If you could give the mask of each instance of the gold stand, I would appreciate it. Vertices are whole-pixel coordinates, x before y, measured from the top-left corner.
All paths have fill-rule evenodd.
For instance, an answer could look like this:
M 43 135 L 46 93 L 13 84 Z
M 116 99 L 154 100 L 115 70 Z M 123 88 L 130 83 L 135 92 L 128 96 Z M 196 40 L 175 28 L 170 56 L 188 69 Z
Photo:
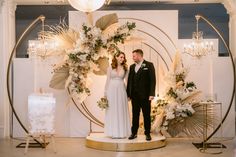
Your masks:
M 204 124 L 202 136 L 202 143 L 193 143 L 193 145 L 194 145 L 198 148 L 200 152 L 204 153 L 213 154 L 221 154 L 224 147 L 225 148 L 226 148 L 222 143 L 216 142 L 212 143 L 208 142 L 207 143 L 208 139 L 209 141 L 207 132 L 209 127 L 208 120 L 208 108 L 212 105 L 216 106 L 217 104 L 220 108 L 220 139 L 222 139 L 223 130 L 222 129 L 222 103 L 218 102 L 201 102 L 200 104 L 202 105 L 203 111 L 205 111 L 203 119 L 204 120 Z M 216 152 L 208 151 L 212 148 L 220 148 L 220 150 Z
M 47 134 L 41 134 L 43 135 L 39 135 L 39 137 L 42 141 L 41 145 L 42 147 L 42 148 L 46 149 L 47 145 L 50 144 L 46 141 L 46 137 L 49 136 L 51 139 L 53 150 L 55 154 L 56 152 L 55 139 L 53 134 L 45 135 Z M 29 144 L 30 138 L 36 139 L 35 138 L 37 137 L 33 136 L 35 135 L 27 134 L 27 136 L 24 154 L 26 154 L 28 151 L 29 145 L 30 143 Z

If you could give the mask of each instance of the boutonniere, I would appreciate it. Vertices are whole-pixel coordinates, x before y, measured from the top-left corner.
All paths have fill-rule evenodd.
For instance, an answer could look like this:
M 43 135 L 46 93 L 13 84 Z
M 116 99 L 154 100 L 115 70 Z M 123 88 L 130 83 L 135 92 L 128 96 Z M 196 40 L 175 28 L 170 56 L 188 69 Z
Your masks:
M 147 66 L 145 65 L 147 64 L 143 63 L 141 64 L 141 68 L 143 68 Z

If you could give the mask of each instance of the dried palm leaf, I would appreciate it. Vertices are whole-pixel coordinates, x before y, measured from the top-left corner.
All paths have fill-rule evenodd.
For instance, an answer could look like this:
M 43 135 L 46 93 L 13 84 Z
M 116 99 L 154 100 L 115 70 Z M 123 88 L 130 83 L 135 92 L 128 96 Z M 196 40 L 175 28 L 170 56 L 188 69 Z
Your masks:
M 141 37 L 133 36 L 130 37 L 125 40 L 124 45 L 132 45 L 136 43 L 140 43 L 144 41 L 145 39 Z
M 159 110 L 157 116 L 156 114 L 155 121 L 153 123 L 151 130 L 156 133 L 159 133 L 160 132 L 161 124 L 163 123 L 164 115 L 164 110 Z
M 193 100 L 197 101 L 196 100 L 202 92 L 200 91 L 193 91 L 195 92 L 191 92 L 191 94 L 186 97 L 182 99 L 182 103 L 189 103 L 193 101 Z
M 65 89 L 65 85 L 66 81 L 69 76 L 69 67 L 67 66 L 63 66 L 59 68 L 58 68 L 55 70 L 52 78 L 49 85 L 51 88 L 58 89 Z
M 101 57 L 96 61 L 98 65 L 98 69 L 100 70 L 94 70 L 93 73 L 97 75 L 106 75 L 108 66 L 109 66 L 109 59 L 106 57 Z
M 118 23 L 118 17 L 116 13 L 112 13 L 114 14 L 110 14 L 103 16 L 97 20 L 95 26 L 101 29 L 102 31 L 109 27 L 109 26 L 113 24 Z
M 182 132 L 189 136 L 193 137 L 197 137 L 202 136 L 202 134 L 204 130 L 205 127 L 209 132 L 217 122 L 217 120 L 218 118 L 214 116 L 214 106 L 212 105 L 208 105 L 206 110 L 201 103 L 197 103 L 192 106 L 195 111 L 195 112 L 192 116 L 183 118 L 184 117 L 178 118 L 177 118 L 169 122 L 168 133 L 173 137 L 177 136 L 178 134 Z
M 109 37 L 114 35 L 118 28 L 120 27 L 119 23 L 116 23 L 112 24 L 108 26 L 107 27 L 106 29 L 102 31 L 103 36 L 107 38 L 109 38 Z

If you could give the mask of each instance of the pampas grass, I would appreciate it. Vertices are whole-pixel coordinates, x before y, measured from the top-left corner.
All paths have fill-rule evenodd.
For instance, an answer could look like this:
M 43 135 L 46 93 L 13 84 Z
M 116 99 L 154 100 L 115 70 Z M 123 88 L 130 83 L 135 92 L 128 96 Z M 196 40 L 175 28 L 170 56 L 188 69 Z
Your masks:
M 39 38 L 43 39 L 46 41 L 52 41 L 56 43 L 56 49 L 50 51 L 49 53 L 52 55 L 66 55 L 66 51 L 69 50 L 73 49 L 75 46 L 77 39 L 79 39 L 79 32 L 69 27 L 65 22 L 61 22 L 59 25 L 53 26 L 47 26 L 48 30 L 46 31 L 41 31 L 39 34 Z

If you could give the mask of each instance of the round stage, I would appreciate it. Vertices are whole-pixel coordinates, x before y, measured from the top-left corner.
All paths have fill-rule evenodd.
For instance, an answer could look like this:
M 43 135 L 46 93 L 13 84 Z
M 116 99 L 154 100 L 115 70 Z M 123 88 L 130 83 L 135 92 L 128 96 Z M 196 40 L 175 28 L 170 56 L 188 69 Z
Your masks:
M 113 139 L 105 136 L 104 133 L 91 133 L 86 139 L 86 146 L 90 148 L 101 150 L 112 151 L 134 151 L 147 150 L 160 148 L 166 146 L 166 137 L 159 135 L 152 135 L 152 139 L 151 141 L 147 141 L 146 142 L 145 135 L 138 135 L 138 137 L 137 138 L 133 140 L 129 140 L 128 138 L 124 139 Z

